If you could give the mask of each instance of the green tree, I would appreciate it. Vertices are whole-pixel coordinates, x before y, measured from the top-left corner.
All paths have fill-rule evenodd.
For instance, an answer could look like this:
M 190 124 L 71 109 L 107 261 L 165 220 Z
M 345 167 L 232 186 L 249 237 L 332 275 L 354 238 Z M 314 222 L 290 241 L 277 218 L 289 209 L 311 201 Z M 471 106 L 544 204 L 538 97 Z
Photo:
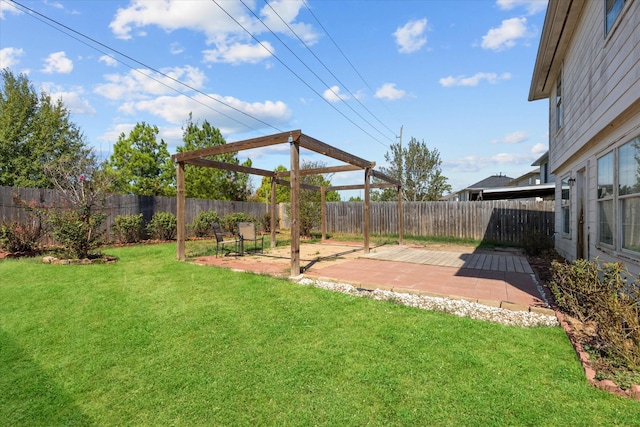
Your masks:
M 406 147 L 402 147 L 399 143 L 391 144 L 390 151 L 385 154 L 385 160 L 389 162 L 389 166 L 380 168 L 382 172 L 401 181 L 404 201 L 435 201 L 451 190 L 451 186 L 447 182 L 447 178 L 441 174 L 441 162 L 440 155 L 437 149 L 430 150 L 423 141 L 421 142 L 412 137 Z M 397 200 L 397 189 L 386 189 L 372 194 L 372 199 L 378 201 L 386 201 Z
M 175 168 L 172 162 L 165 142 L 161 139 L 157 141 L 158 127 L 141 122 L 136 124 L 127 137 L 123 132 L 114 146 L 113 153 L 105 163 L 104 169 L 111 177 L 113 184 L 113 191 L 122 194 L 131 194 L 155 196 L 172 196 L 176 195 L 175 184 Z
M 312 230 L 320 226 L 321 222 L 321 194 L 320 190 L 308 190 L 300 188 L 300 234 L 303 236 L 310 236 Z M 331 186 L 331 178 L 333 174 L 319 175 L 302 175 L 300 179 L 301 184 L 306 184 L 318 187 L 327 187 Z M 319 169 L 327 166 L 322 162 L 304 161 L 301 166 L 301 170 L 310 169 Z M 340 197 L 338 191 L 327 191 L 325 194 L 325 201 L 330 202 L 340 201 Z
M 266 203 L 270 203 L 271 197 L 271 177 L 263 177 L 260 186 L 256 191 L 254 198 L 255 201 Z M 286 203 L 290 201 L 290 187 L 283 185 L 276 185 L 276 203 Z M 284 172 L 288 170 L 285 166 L 279 165 L 274 170 L 274 172 Z M 289 177 L 288 176 L 282 179 L 289 181 Z
M 228 200 L 245 201 L 251 192 L 250 178 L 249 174 L 204 167 L 185 165 L 185 185 L 186 197 L 220 200 Z M 183 137 L 184 145 L 176 149 L 180 153 L 227 144 L 219 130 L 211 125 L 205 120 L 201 126 L 193 122 L 191 113 L 183 130 Z M 208 159 L 236 165 L 240 164 L 236 153 L 228 153 L 214 156 L 209 156 Z M 240 165 L 250 167 L 252 164 L 251 159 L 248 159 Z
M 86 146 L 83 135 L 78 126 L 71 121 L 69 112 L 60 100 L 53 102 L 45 92 L 38 95 L 26 76 L 22 73 L 16 77 L 8 68 L 1 70 L 2 82 L 0 89 L 0 185 L 22 187 L 53 188 L 53 183 L 45 171 L 45 166 L 67 155 L 88 155 L 89 151 Z

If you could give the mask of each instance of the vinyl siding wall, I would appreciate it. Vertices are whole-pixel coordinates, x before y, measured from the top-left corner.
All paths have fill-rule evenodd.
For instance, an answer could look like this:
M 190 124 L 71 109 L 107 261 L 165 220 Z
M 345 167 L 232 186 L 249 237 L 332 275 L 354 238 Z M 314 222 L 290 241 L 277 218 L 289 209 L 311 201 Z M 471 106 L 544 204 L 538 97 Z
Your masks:
M 640 256 L 624 254 L 598 246 L 597 187 L 597 158 L 622 145 L 640 134 L 640 2 L 628 0 L 616 23 L 608 35 L 604 35 L 604 2 L 592 0 L 587 2 L 566 54 L 562 61 L 562 78 L 564 125 L 558 131 L 557 126 L 555 88 L 549 99 L 550 148 L 549 153 L 551 172 L 556 175 L 556 250 L 568 259 L 576 259 L 577 247 L 578 207 L 576 203 L 581 189 L 584 193 L 587 248 L 585 256 L 608 261 L 620 260 L 626 263 L 630 270 L 636 274 L 640 271 Z M 571 229 L 569 234 L 562 233 L 562 221 L 560 205 L 561 182 L 564 177 L 580 178 L 579 170 L 584 174 L 583 188 L 579 183 L 571 187 Z

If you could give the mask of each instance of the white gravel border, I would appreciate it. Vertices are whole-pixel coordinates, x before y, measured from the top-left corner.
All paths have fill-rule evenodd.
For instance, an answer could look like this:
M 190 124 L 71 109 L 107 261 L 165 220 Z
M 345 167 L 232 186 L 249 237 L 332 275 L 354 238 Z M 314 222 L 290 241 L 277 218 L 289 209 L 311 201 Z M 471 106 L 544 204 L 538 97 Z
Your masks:
M 488 306 L 470 301 L 445 298 L 424 296 L 405 293 L 401 293 L 378 289 L 370 291 L 349 284 L 324 281 L 303 278 L 296 281 L 301 284 L 343 293 L 355 296 L 369 298 L 381 301 L 388 301 L 425 310 L 442 312 L 464 317 L 498 323 L 506 325 L 524 327 L 554 327 L 559 325 L 557 317 L 533 312 L 517 311 Z

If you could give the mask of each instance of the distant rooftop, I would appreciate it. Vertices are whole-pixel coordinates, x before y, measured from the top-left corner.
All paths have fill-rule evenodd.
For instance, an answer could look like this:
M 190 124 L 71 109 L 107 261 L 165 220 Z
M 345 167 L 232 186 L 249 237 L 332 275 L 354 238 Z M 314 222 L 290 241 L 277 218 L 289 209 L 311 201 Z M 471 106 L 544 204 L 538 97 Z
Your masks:
M 500 174 L 498 175 L 494 175 L 486 178 L 474 184 L 469 186 L 468 188 L 489 188 L 502 187 L 507 186 L 509 182 L 514 179 L 505 175 Z

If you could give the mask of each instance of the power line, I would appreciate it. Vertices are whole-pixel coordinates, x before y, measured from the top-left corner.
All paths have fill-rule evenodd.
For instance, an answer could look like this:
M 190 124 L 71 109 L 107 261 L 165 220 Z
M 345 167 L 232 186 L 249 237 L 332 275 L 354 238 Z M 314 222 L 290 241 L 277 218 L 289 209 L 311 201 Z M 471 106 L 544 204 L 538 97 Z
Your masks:
M 272 51 L 259 40 L 254 35 L 215 0 L 210 0 L 215 4 L 231 19 L 249 35 L 254 40 L 268 52 L 274 58 L 311 90 L 327 103 L 332 108 L 347 120 L 378 143 L 386 147 L 386 145 L 380 141 L 343 113 L 327 100 L 307 82 L 292 69 Z
M 278 13 L 267 0 L 263 0 L 267 5 L 275 14 L 287 27 L 296 37 L 302 44 L 331 75 L 334 78 L 343 86 L 352 97 L 354 99 L 375 119 L 390 132 L 393 134 L 395 133 L 388 127 L 365 106 L 355 94 L 351 92 L 348 88 L 329 68 L 315 53 L 297 33 Z M 339 96 L 330 86 L 323 82 L 333 93 L 354 111 L 357 115 L 384 137 L 386 136 L 377 129 L 363 117 L 352 108 L 343 100 Z M 310 68 L 310 70 L 313 74 L 317 76 Z M 268 28 L 266 24 L 262 23 Z M 385 138 L 392 139 L 387 137 Z
M 170 80 L 225 106 L 268 127 L 280 132 L 284 131 L 266 122 L 224 102 L 154 68 L 138 60 L 88 36 L 56 20 L 38 12 L 14 0 L 2 0 L 13 3 L 22 9 L 31 13 L 33 18 L 51 27 L 97 51 L 106 55 L 107 53 L 88 43 L 74 36 L 47 22 L 49 21 L 98 45 L 103 47 L 108 50 L 150 70 Z M 110 56 L 118 62 L 150 79 L 151 79 L 176 92 L 183 95 L 221 115 L 245 127 L 260 133 L 257 129 L 232 117 L 227 114 L 216 109 L 175 88 L 160 80 L 135 68 L 123 61 L 115 57 Z
M 302 2 L 313 17 L 320 27 L 328 37 L 336 48 L 351 67 L 358 76 L 372 93 L 375 93 L 375 91 L 357 69 L 353 63 L 349 59 L 323 25 L 314 13 L 307 3 L 306 0 L 302 0 Z M 385 108 L 391 113 L 391 111 L 388 106 L 378 99 Z M 385 128 L 391 132 L 395 134 L 395 132 L 387 127 L 382 123 Z

